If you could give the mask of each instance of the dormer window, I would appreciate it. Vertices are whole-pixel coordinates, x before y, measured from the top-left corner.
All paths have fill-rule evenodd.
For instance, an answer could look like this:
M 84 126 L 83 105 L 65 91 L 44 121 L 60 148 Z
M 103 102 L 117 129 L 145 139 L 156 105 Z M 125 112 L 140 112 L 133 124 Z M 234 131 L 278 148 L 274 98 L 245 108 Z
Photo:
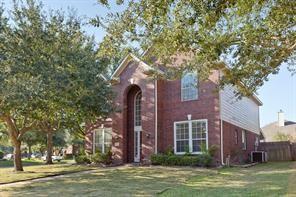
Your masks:
M 181 84 L 181 100 L 184 101 L 197 100 L 198 98 L 198 85 L 197 74 L 195 73 L 189 72 L 191 73 L 187 73 L 182 77 Z

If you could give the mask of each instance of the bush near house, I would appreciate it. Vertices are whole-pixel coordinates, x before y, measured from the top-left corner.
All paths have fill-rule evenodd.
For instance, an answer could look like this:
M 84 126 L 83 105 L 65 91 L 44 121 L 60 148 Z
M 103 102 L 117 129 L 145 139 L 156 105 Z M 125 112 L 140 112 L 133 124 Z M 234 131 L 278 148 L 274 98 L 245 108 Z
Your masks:
M 208 150 L 205 145 L 201 145 L 201 148 L 202 154 L 198 155 L 193 155 L 188 152 L 188 151 L 183 155 L 174 155 L 174 152 L 172 148 L 170 148 L 163 153 L 165 154 L 155 154 L 151 156 L 151 163 L 154 165 L 175 166 L 194 166 L 207 167 L 211 166 L 213 161 L 213 157 L 215 154 L 217 150 L 217 146 L 215 145 L 210 146 Z
M 110 165 L 112 162 L 112 155 L 113 155 L 111 150 L 110 149 L 105 153 L 97 152 L 93 155 L 81 154 L 75 157 L 75 160 L 77 164 L 91 164 L 89 163 L 101 164 Z
M 90 164 L 91 162 L 88 155 L 84 154 L 80 155 L 75 156 L 75 162 L 78 164 Z
M 154 165 L 174 166 L 194 166 L 207 167 L 211 166 L 212 162 L 212 156 L 208 155 L 209 154 L 193 155 L 171 155 L 159 154 L 155 154 L 151 156 L 151 163 Z

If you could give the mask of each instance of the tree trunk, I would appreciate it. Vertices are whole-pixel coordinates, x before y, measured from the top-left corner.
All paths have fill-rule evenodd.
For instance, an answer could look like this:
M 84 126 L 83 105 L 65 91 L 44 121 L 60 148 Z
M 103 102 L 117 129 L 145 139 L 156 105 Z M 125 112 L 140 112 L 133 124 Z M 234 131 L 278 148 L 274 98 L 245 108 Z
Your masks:
M 15 140 L 13 144 L 14 144 L 14 170 L 17 171 L 23 171 L 23 168 L 21 158 L 21 141 L 19 140 Z
M 47 151 L 46 164 L 53 164 L 52 158 L 53 142 L 53 132 L 50 130 L 48 130 L 47 133 Z
M 30 145 L 28 145 L 28 151 L 29 151 L 28 155 L 28 159 L 31 159 L 32 151 L 32 146 Z

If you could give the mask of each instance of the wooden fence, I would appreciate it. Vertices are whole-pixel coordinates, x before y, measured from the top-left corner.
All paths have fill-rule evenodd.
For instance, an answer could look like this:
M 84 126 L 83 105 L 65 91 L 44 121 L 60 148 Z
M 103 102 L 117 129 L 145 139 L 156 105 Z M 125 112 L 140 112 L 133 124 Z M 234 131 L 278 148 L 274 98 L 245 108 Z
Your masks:
M 270 161 L 287 161 L 296 160 L 296 143 L 292 143 L 288 141 L 284 141 L 282 142 L 261 142 L 258 149 L 261 151 L 266 151 L 267 153 L 267 160 Z

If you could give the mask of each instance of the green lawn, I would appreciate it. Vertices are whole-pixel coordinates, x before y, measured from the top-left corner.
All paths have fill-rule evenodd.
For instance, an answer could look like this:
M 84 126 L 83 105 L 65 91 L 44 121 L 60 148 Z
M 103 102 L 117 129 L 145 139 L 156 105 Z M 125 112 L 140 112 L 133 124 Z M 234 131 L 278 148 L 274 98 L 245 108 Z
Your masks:
M 44 182 L 35 182 L 28 185 L 22 185 L 15 187 L 10 187 L 0 188 L 0 196 L 37 196 L 41 195 L 52 196 L 57 196 L 62 193 L 65 196 L 153 196 L 157 195 L 164 196 L 257 196 L 296 196 L 296 162 L 283 162 L 281 163 L 274 163 L 262 164 L 249 168 L 235 168 L 213 169 L 157 167 L 130 167 L 108 168 L 102 168 L 87 174 L 74 174 L 61 178 Z
M 0 184 L 16 181 L 25 180 L 34 178 L 43 177 L 49 175 L 57 174 L 74 171 L 74 172 L 79 171 L 85 170 L 90 168 L 86 166 L 72 165 L 71 166 L 71 161 L 69 161 L 65 160 L 59 163 L 56 163 L 56 162 L 52 165 L 45 165 L 43 161 L 39 160 L 23 160 L 24 172 L 14 172 L 13 169 L 13 161 L 0 161 Z
M 30 159 L 32 160 L 25 159 L 23 161 L 22 159 L 23 165 L 24 166 L 26 166 L 41 165 L 45 163 L 40 160 L 36 160 Z M 0 160 L 0 168 L 13 167 L 13 160 Z

